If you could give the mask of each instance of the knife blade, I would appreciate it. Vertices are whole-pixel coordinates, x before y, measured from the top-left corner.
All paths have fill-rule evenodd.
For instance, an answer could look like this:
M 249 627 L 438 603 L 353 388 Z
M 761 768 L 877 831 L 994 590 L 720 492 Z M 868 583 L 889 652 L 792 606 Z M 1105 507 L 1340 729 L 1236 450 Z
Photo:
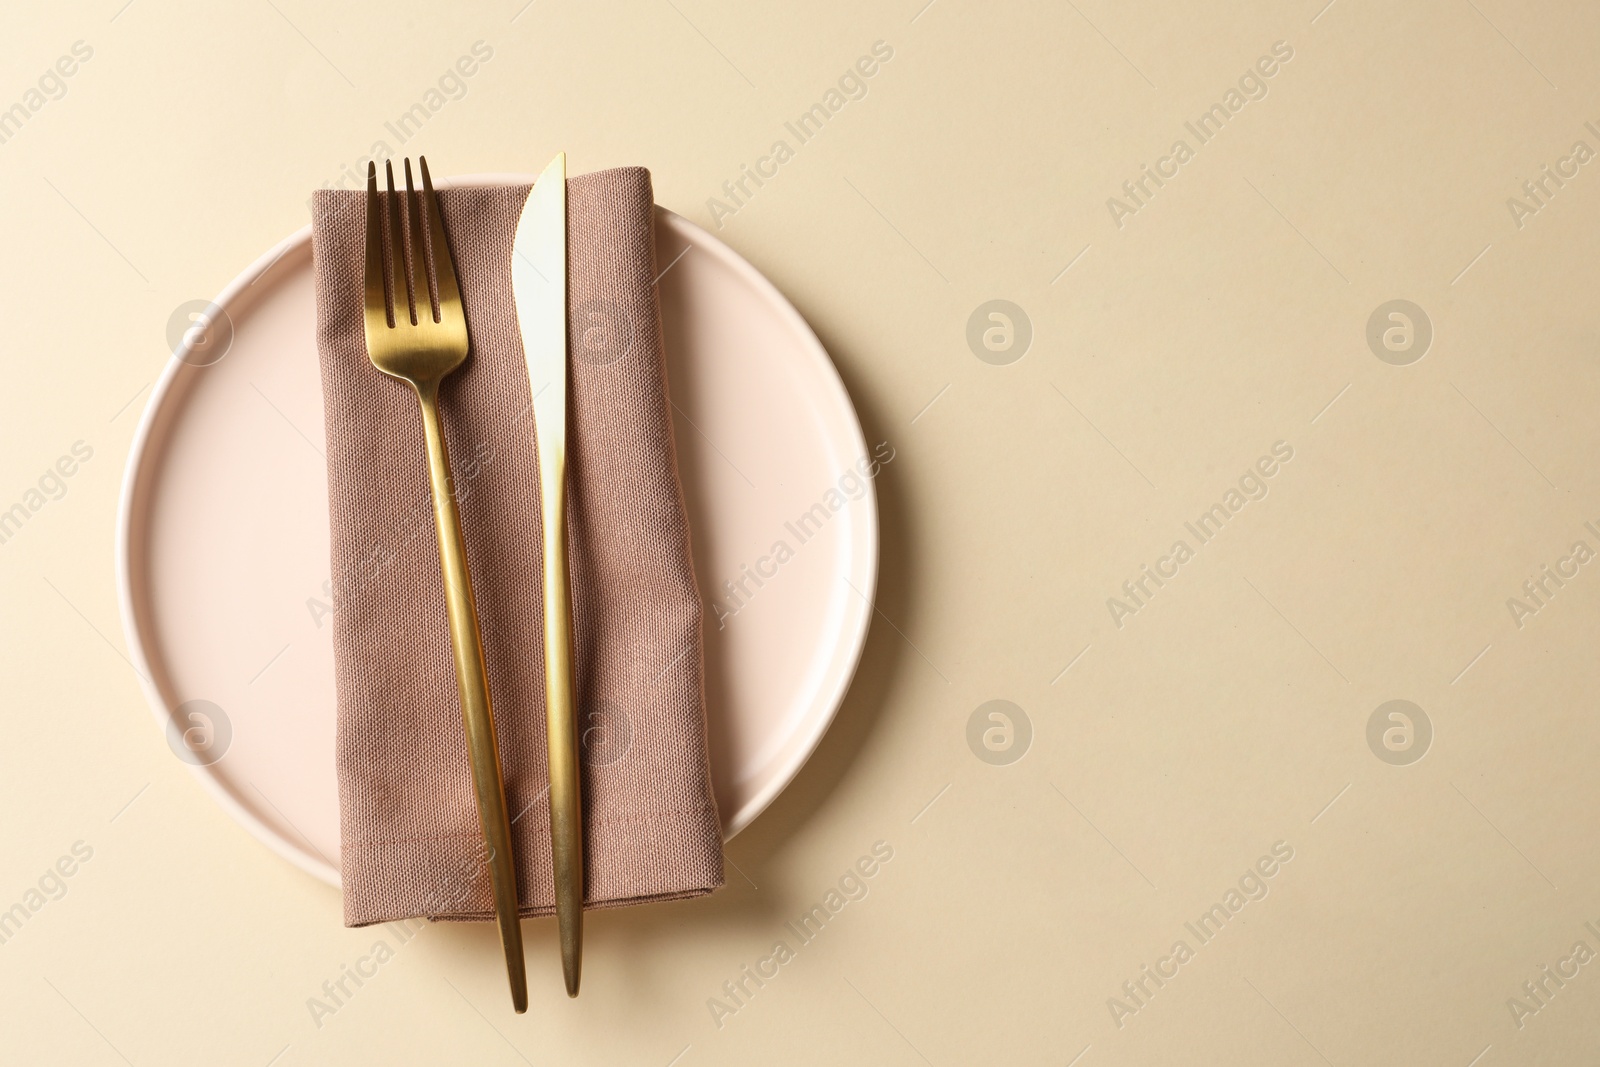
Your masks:
M 544 621 L 551 834 L 557 921 L 567 995 L 577 997 L 581 975 L 583 884 L 583 850 L 577 720 L 572 680 L 571 593 L 568 574 L 566 504 L 568 354 L 566 157 L 562 151 L 542 171 L 524 204 L 515 233 L 512 260 L 513 295 L 529 378 L 539 464 L 543 534 Z

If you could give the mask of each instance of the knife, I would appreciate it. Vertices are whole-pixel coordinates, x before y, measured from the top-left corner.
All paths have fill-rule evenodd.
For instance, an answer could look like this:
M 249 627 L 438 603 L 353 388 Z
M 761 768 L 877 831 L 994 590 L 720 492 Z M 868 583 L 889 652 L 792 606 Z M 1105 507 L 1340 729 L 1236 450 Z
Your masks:
M 524 204 L 515 233 L 512 261 L 513 293 L 532 394 L 542 505 L 546 691 L 552 851 L 557 918 L 565 984 L 569 997 L 577 997 L 581 975 L 583 884 L 583 847 L 576 712 L 572 679 L 571 595 L 568 572 L 566 502 L 566 411 L 568 382 L 566 157 L 562 151 L 542 171 Z

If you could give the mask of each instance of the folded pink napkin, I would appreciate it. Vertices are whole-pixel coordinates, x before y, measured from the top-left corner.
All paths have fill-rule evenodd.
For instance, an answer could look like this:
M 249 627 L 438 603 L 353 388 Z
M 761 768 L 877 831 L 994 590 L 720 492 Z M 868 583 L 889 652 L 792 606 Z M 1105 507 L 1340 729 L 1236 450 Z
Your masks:
M 569 533 L 585 818 L 587 904 L 596 908 L 703 894 L 723 884 L 720 828 L 708 771 L 702 677 L 702 608 L 693 575 L 686 515 L 676 469 L 656 295 L 652 188 L 648 170 L 627 167 L 569 179 Z M 314 194 L 313 246 L 331 513 L 343 898 L 347 926 L 410 917 L 490 919 L 493 909 L 453 667 L 417 401 L 408 387 L 379 373 L 368 361 L 362 324 L 365 193 L 331 190 Z M 553 912 L 545 725 L 540 504 L 530 391 L 511 290 L 512 239 L 528 185 L 445 189 L 437 194 L 462 293 L 471 345 L 469 360 L 441 386 L 441 410 L 478 607 L 513 831 L 522 914 Z

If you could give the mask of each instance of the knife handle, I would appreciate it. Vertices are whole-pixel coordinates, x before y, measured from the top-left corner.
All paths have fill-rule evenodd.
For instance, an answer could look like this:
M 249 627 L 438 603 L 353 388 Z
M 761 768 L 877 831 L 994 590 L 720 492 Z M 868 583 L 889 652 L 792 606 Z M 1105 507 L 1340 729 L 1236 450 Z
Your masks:
M 564 443 L 539 437 L 543 539 L 547 722 L 549 761 L 551 834 L 556 910 L 564 976 L 568 997 L 577 997 L 581 978 L 584 887 L 584 864 L 578 731 L 572 667 L 572 618 L 567 546 L 566 495 L 566 460 Z
M 459 516 L 452 489 L 449 460 L 437 408 L 437 382 L 417 385 L 426 441 L 429 472 L 451 641 L 475 794 L 486 843 L 496 918 L 502 941 L 515 1012 L 527 1011 L 527 990 L 510 822 L 506 805 L 499 752 L 475 602 Z

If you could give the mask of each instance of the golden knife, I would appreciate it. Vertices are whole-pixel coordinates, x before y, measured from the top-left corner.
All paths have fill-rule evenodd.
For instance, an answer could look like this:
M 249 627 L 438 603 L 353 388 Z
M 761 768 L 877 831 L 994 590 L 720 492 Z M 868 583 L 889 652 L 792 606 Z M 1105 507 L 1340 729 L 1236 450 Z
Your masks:
M 584 866 L 578 736 L 572 674 L 571 593 L 568 572 L 566 502 L 566 414 L 568 382 L 566 157 L 563 151 L 544 169 L 527 198 L 515 232 L 512 261 L 513 291 L 533 400 L 542 507 L 546 687 L 551 831 L 557 920 L 566 989 L 570 997 L 577 997 L 581 974 Z

